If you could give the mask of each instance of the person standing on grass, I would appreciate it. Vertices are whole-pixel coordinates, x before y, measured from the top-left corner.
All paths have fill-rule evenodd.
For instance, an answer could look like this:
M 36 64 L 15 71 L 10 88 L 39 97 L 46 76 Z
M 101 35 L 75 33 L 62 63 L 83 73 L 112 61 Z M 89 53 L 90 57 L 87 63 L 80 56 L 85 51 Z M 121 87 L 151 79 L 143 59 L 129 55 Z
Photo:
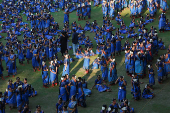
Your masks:
M 67 49 L 67 45 L 68 35 L 67 36 L 66 32 L 62 31 L 64 32 L 61 32 L 60 41 L 61 47 L 61 51 L 62 57 L 64 54 Z
M 50 83 L 52 84 L 51 87 L 54 87 L 56 78 L 56 70 L 57 70 L 54 62 L 52 60 L 51 62 L 50 75 Z
M 39 61 L 39 53 L 36 47 L 36 45 L 34 45 L 34 48 L 32 52 L 33 53 L 32 62 L 32 66 L 35 73 L 36 69 L 39 71 L 40 71 L 39 68 L 39 64 L 38 59 Z
M 17 72 L 16 67 L 16 57 L 13 50 L 11 50 L 10 55 L 8 61 L 9 59 L 10 65 L 8 71 L 8 76 L 7 77 L 9 77 L 11 75 L 13 75 L 14 78 Z
M 69 55 L 67 54 L 63 56 L 65 57 L 64 61 L 64 64 L 62 76 L 65 76 L 67 74 L 69 77 L 69 72 L 70 64 Z
M 77 55 L 76 54 L 75 50 L 76 51 L 78 47 L 78 32 L 77 34 L 75 29 L 73 29 L 72 40 L 73 51 L 73 55 Z
M 49 82 L 48 68 L 47 67 L 45 62 L 43 60 L 42 62 L 42 75 L 43 87 L 48 88 L 47 86 Z
M 13 85 L 11 78 L 8 82 L 8 84 L 9 84 L 7 88 L 8 90 L 8 103 L 10 110 L 15 107 L 16 107 L 17 102 L 16 101 L 16 88 L 14 87 L 14 83 Z
M 71 98 L 71 100 L 68 105 L 68 109 L 69 113 L 78 113 L 77 105 L 76 96 L 74 94 Z
M 119 89 L 118 94 L 118 99 L 120 102 L 124 102 L 122 101 L 126 99 L 126 88 L 127 82 L 125 81 L 123 76 L 121 76 L 116 80 L 115 84 L 119 83 L 117 84 L 119 84 L 119 88 L 117 89 Z

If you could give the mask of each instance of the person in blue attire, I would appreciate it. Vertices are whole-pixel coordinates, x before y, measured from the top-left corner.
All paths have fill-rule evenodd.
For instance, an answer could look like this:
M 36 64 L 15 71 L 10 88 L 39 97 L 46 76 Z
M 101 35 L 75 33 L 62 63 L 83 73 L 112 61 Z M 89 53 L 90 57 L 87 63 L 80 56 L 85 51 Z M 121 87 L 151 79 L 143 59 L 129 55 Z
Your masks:
M 63 23 L 68 22 L 69 22 L 69 12 L 70 14 L 68 4 L 66 4 L 65 7 L 64 15 L 64 19 Z
M 82 78 L 82 86 L 85 96 L 90 96 L 91 94 L 91 90 L 89 89 L 87 89 L 87 83 L 84 78 L 83 80 Z
M 163 62 L 159 59 L 157 59 L 157 63 L 154 65 L 157 67 L 158 79 L 158 83 L 161 84 L 162 84 L 163 80 L 164 72 L 163 74 L 164 70 L 164 66 Z
M 76 97 L 77 91 L 77 84 L 76 75 L 72 75 L 72 81 L 71 79 L 69 84 L 70 88 L 69 98 L 70 100 L 73 95 L 75 95 Z
M 100 58 L 98 57 L 93 61 L 92 65 L 92 69 L 99 69 L 100 63 Z
M 14 106 L 15 108 L 17 104 L 16 99 L 16 88 L 15 88 L 13 83 L 12 85 L 12 80 L 10 79 L 8 82 L 8 88 L 7 86 L 8 92 L 8 104 L 10 109 L 14 108 Z
M 28 84 L 28 89 L 29 95 L 27 96 L 32 97 L 33 97 L 37 95 L 37 91 L 35 91 L 35 89 L 30 85 L 32 84 Z
M 86 102 L 85 104 L 86 97 L 85 99 L 84 91 L 82 85 L 82 81 L 81 77 L 78 77 L 77 82 L 77 89 L 78 87 L 77 91 L 78 89 L 77 93 L 78 91 L 77 96 L 78 105 L 80 105 L 82 107 L 86 107 Z
M 87 0 L 87 4 L 86 7 L 88 19 L 91 19 L 91 1 L 89 1 Z
M 169 72 L 170 74 L 170 60 L 169 53 L 166 53 L 164 56 L 164 73 L 165 71 L 164 75 L 166 76 L 167 79 L 168 77 Z
M 54 61 L 51 61 L 50 70 L 50 81 L 51 87 L 54 87 L 55 85 L 56 80 L 55 82 L 56 78 L 57 67 L 55 65 Z
M 146 84 L 144 89 L 142 93 L 142 97 L 146 99 L 151 99 L 156 95 L 154 93 L 150 91 L 150 87 L 149 84 Z
M 102 56 L 100 63 L 102 74 L 102 79 L 105 80 L 107 79 L 108 75 L 107 61 L 106 60 L 104 56 Z
M 160 6 L 163 12 L 166 12 L 169 8 L 167 1 L 168 0 L 162 0 L 162 2 Z
M 164 50 L 166 49 L 164 43 L 161 38 L 160 38 L 158 42 L 159 49 Z
M 48 69 L 45 62 L 43 60 L 42 62 L 42 75 L 43 87 L 48 88 L 47 85 L 49 84 L 49 80 Z
M 24 62 L 24 57 L 23 50 L 20 46 L 18 49 L 18 56 L 20 65 L 23 65 L 24 67 L 23 60 Z
M 141 51 L 140 53 L 139 51 L 135 57 L 135 73 L 143 78 L 144 69 L 143 68 L 143 61 Z
M 112 90 L 110 88 L 105 85 L 102 84 L 102 81 L 104 80 L 102 80 L 100 75 L 98 75 L 96 81 L 95 79 L 95 83 L 91 89 L 93 89 L 95 86 L 96 88 L 99 92 L 106 92 L 104 91 L 110 92 Z
M 132 86 L 131 93 L 133 94 L 133 98 L 136 100 L 139 100 L 141 96 L 140 84 L 139 79 L 139 78 L 136 73 L 134 74 L 132 74 L 131 84 Z
M 29 64 L 29 60 L 33 59 L 32 58 L 32 56 L 31 52 L 32 46 L 30 40 L 31 39 L 28 39 L 27 50 L 26 58 L 27 60 L 27 64 Z
M 103 105 L 102 108 L 103 109 L 99 112 L 102 113 L 108 113 L 107 109 L 107 105 Z
M 82 46 L 79 46 L 77 50 L 76 51 L 76 58 L 80 59 L 83 58 L 84 53 L 82 51 Z
M 111 0 L 109 4 L 110 4 L 109 9 L 110 7 L 109 11 L 110 9 L 109 16 L 111 20 L 113 20 L 115 13 L 114 15 L 115 11 L 114 13 L 115 8 L 115 4 L 113 3 L 116 3 L 112 0 Z
M 66 79 L 66 76 L 63 76 L 62 75 L 61 80 L 59 84 L 59 100 L 61 97 L 63 102 L 67 102 L 68 100 L 68 96 L 66 95 L 69 95 L 69 91 L 68 86 Z
M 44 113 L 44 111 L 42 110 L 40 105 L 38 105 L 37 104 L 35 113 Z
M 19 80 L 21 79 L 18 77 L 17 76 L 16 81 L 14 84 L 15 88 L 18 88 L 19 85 L 23 85 L 23 82 Z
M 32 52 L 33 53 L 32 62 L 32 66 L 35 73 L 36 70 L 40 71 L 39 68 L 39 53 L 38 49 L 35 48 L 37 48 L 35 44 Z
M 155 86 L 155 80 L 154 75 L 155 77 L 153 66 L 152 68 L 152 64 L 150 64 L 149 66 L 148 64 L 148 68 L 149 80 L 149 84 L 152 89 L 153 87 L 154 84 Z
M 109 106 L 108 111 L 109 113 L 113 113 L 114 111 L 114 113 L 118 112 L 119 106 L 116 99 L 114 98 L 113 97 L 112 102 Z
M 16 67 L 16 55 L 15 55 L 13 50 L 11 50 L 10 55 L 8 60 L 10 65 L 9 66 L 8 72 L 8 76 L 13 75 L 14 78 L 17 72 Z
M 106 0 L 104 0 L 102 6 L 103 15 L 103 19 L 107 16 L 108 10 L 108 6 Z
M 90 59 L 90 55 L 88 49 L 88 48 L 85 49 L 84 58 L 84 62 L 83 67 L 85 70 L 85 74 L 88 74 L 89 73 Z
M 70 64 L 69 55 L 67 54 L 63 56 L 65 57 L 64 61 L 64 64 L 62 76 L 65 76 L 67 73 L 69 76 L 69 72 Z
M 62 97 L 60 97 L 57 104 L 56 105 L 56 113 L 62 113 L 64 104 L 62 101 Z
M 116 47 L 115 52 L 116 50 L 116 55 L 121 55 L 121 37 L 120 39 L 119 34 L 116 38 Z
M 159 28 L 159 32 L 163 32 L 162 31 L 164 32 L 166 22 L 165 15 L 163 12 L 159 17 L 159 22 L 158 26 Z
M 120 106 L 120 113 L 134 113 L 134 108 L 132 108 L 129 106 L 130 102 L 128 102 L 127 98 Z
M 109 67 L 108 78 L 109 83 L 111 86 L 114 82 L 115 84 L 115 82 L 117 79 L 117 72 L 116 68 L 117 62 L 116 64 L 115 59 L 112 59 Z
M 116 80 L 115 84 L 119 83 L 117 84 L 119 84 L 118 93 L 118 100 L 121 102 L 126 99 L 126 88 L 127 82 L 125 81 L 123 76 L 121 76 Z
M 17 94 L 16 98 L 18 111 L 20 113 L 23 108 L 24 104 L 24 96 L 23 92 L 24 94 L 22 87 L 22 85 L 18 86 L 18 88 L 16 94 Z
M 71 100 L 68 105 L 68 112 L 71 113 L 78 113 L 77 104 L 78 104 L 76 100 L 76 96 L 74 94 L 71 98 Z

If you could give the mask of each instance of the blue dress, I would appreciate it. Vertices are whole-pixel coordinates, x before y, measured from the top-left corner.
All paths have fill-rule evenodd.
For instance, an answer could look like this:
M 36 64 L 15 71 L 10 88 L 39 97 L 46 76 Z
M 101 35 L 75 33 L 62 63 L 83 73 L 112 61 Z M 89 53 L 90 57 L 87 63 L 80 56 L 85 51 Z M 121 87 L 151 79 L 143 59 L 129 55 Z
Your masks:
M 99 63 L 98 59 L 95 59 L 93 63 L 92 62 L 92 66 L 93 64 L 92 69 L 99 69 L 99 64 L 97 63 Z
M 150 85 L 154 85 L 155 84 L 154 71 L 151 67 L 149 70 L 149 83 Z
M 44 85 L 49 83 L 49 78 L 48 71 L 46 71 L 47 67 L 45 64 L 43 67 L 42 65 L 42 71 L 43 69 L 42 73 L 42 77 L 43 83 Z
M 55 75 L 56 71 L 56 67 L 54 66 L 51 67 L 52 72 L 50 72 L 50 82 L 51 84 L 55 81 L 56 77 L 56 73 Z M 54 73 L 53 74 L 53 72 L 54 72 Z
M 162 16 L 162 14 L 159 20 L 159 30 L 164 29 L 164 28 L 166 24 L 165 20 Z
M 89 69 L 89 64 L 90 66 L 89 62 L 90 64 L 90 58 L 84 58 L 83 69 Z M 85 52 L 84 56 L 87 57 L 91 56 L 90 55 L 89 52 Z
M 164 69 L 163 71 L 163 65 L 161 61 L 158 65 L 157 74 L 158 72 L 158 82 L 162 82 L 161 81 L 163 78 L 163 73 Z
M 9 61 L 9 64 L 8 75 L 15 75 L 17 71 L 16 68 L 16 57 L 13 61 Z M 13 59 L 15 56 L 16 55 L 10 55 L 10 59 Z
M 109 67 L 109 72 L 108 72 L 108 81 L 109 81 L 109 83 L 112 83 L 115 82 L 117 80 L 117 70 L 116 70 L 116 62 L 111 62 Z M 114 69 L 111 68 L 113 67 L 114 64 Z M 111 70 L 112 69 L 112 70 Z
M 10 85 L 12 86 L 8 85 L 8 102 L 9 106 L 16 106 L 17 102 L 16 101 L 16 97 L 15 93 L 17 93 L 15 91 L 11 92 L 9 89 L 9 88 L 14 89 L 14 84 Z
M 23 50 L 18 50 L 18 57 L 20 62 L 24 61 L 24 57 Z
M 114 6 L 114 2 L 110 4 L 110 17 L 113 18 L 114 16 L 114 9 L 112 7 Z
M 138 57 L 140 56 L 136 55 L 135 68 L 135 72 L 137 75 L 141 75 L 142 77 L 143 73 L 143 60 Z
M 84 57 L 83 56 L 81 53 L 81 50 L 77 49 L 78 56 L 76 53 L 76 58 L 80 59 Z
M 152 94 L 154 93 L 150 92 L 150 90 L 145 88 L 143 91 L 142 96 L 144 98 L 148 99 L 153 98 Z
M 95 80 L 96 88 L 99 92 L 104 92 L 108 90 L 109 89 L 111 89 L 105 85 L 102 85 L 102 79 L 98 80 L 98 79 Z
M 69 22 L 69 14 L 64 14 L 64 19 L 63 23 L 68 22 Z M 67 7 L 65 10 L 65 13 L 69 13 L 69 9 Z
M 102 75 L 103 80 L 106 80 L 108 76 L 108 71 L 107 64 L 105 60 L 104 60 L 100 62 L 101 67 Z M 107 67 L 104 66 L 105 64 L 106 66 Z
M 78 113 L 77 106 L 77 101 L 71 101 L 68 105 L 68 109 L 69 113 Z M 76 109 L 75 112 L 72 112 L 75 107 L 76 105 Z
M 128 62 L 128 69 L 129 73 L 133 73 L 134 71 L 135 62 L 134 61 L 134 56 L 130 57 L 130 58 Z
M 169 74 L 170 72 L 170 63 L 166 63 L 164 64 L 165 70 L 165 74 Z M 165 62 L 168 62 L 169 60 L 169 58 L 167 58 L 166 57 Z
M 82 87 L 82 83 L 80 81 L 78 84 L 78 93 L 77 98 L 80 103 L 82 100 L 85 100 L 85 95 L 81 96 L 83 95 L 81 94 L 84 93 L 84 90 L 82 93 L 82 91 L 81 88 L 84 89 Z
M 76 95 L 77 91 L 77 82 L 76 82 L 73 80 L 71 80 L 70 83 L 70 93 L 69 98 L 70 100 L 72 96 L 75 95 Z
M 65 65 L 64 65 L 63 70 L 62 76 L 65 76 L 67 73 L 69 76 L 69 66 L 70 68 L 69 64 L 70 65 L 69 61 L 70 63 L 69 59 L 64 58 L 66 59 L 64 59 L 64 64 L 65 64 L 67 64 L 66 71 L 65 69 Z
M 32 49 L 27 49 L 26 59 L 27 58 L 29 61 L 32 57 L 32 55 L 30 51 Z M 32 44 L 28 44 L 28 47 L 32 46 L 30 45 Z
M 22 110 L 22 107 L 24 107 L 24 104 L 23 104 L 24 102 L 23 100 L 25 99 L 23 97 L 24 97 L 24 95 L 20 94 L 17 95 L 16 100 L 17 100 L 17 107 L 18 107 L 18 110 Z M 22 104 L 23 104 L 23 105 Z
M 132 81 L 133 87 L 131 90 L 132 93 L 134 98 L 137 99 L 139 99 L 141 95 L 141 92 L 139 84 L 140 84 L 139 81 L 139 77 L 138 76 L 135 78 L 132 79 L 137 79 L 137 81 L 136 82 Z
M 58 108 L 58 113 L 61 113 L 63 109 L 64 103 L 59 104 L 58 102 L 56 105 L 57 110 Z
M 38 51 L 39 50 L 35 49 L 33 51 L 32 64 L 32 65 L 34 69 L 40 66 L 39 65 L 37 58 L 38 59 L 37 53 L 38 55 Z
M 87 89 L 87 83 L 86 82 L 82 84 L 82 86 L 85 96 L 90 95 L 91 95 L 91 90 L 89 89 Z
M 120 52 L 121 50 L 121 42 L 117 37 L 116 42 L 116 52 Z
M 106 17 L 107 16 L 107 12 L 108 8 L 107 9 L 106 5 L 102 4 L 104 5 L 102 5 L 103 17 Z
M 66 84 L 67 86 L 66 81 L 62 81 L 60 84 L 59 91 L 59 98 L 62 97 L 62 99 L 65 103 L 67 100 L 67 95 L 66 86 L 65 88 Z
M 123 81 L 118 80 L 119 87 L 118 96 L 118 100 L 120 101 L 124 101 L 122 100 L 126 99 L 126 86 L 124 86 Z M 125 82 L 126 82 L 126 81 L 125 80 Z

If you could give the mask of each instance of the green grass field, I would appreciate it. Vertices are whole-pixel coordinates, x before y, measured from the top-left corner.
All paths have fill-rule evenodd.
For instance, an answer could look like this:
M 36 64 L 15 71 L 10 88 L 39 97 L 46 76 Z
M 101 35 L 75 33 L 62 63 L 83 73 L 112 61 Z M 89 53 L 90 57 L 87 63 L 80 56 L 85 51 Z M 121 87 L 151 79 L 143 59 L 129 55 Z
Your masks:
M 136 113 L 168 113 L 170 110 L 169 100 L 170 96 L 170 91 L 169 87 L 170 83 L 170 79 L 165 79 L 162 85 L 157 83 L 157 73 L 154 65 L 155 71 L 155 79 L 156 83 L 154 87 L 154 92 L 156 96 L 154 99 L 142 99 L 139 101 L 134 101 L 130 92 L 131 88 L 130 82 L 131 78 L 128 76 L 126 74 L 124 62 L 124 53 L 123 51 L 120 57 L 116 57 L 117 67 L 118 76 L 124 75 L 127 82 L 127 98 L 131 102 L 130 106 L 134 108 Z M 20 66 L 17 59 L 17 66 L 18 68 L 16 77 L 20 77 L 22 81 L 25 77 L 28 78 L 28 83 L 32 85 L 38 93 L 37 97 L 30 98 L 30 108 L 33 113 L 35 110 L 35 106 L 39 104 L 46 113 L 54 113 L 57 111 L 55 106 L 58 100 L 58 87 L 51 88 L 47 88 L 47 89 L 42 87 L 42 81 L 41 72 L 33 72 L 32 65 L 25 62 L 25 66 Z M 117 98 L 118 90 L 118 85 L 113 85 L 115 86 L 111 86 L 112 92 L 106 92 L 100 93 L 94 88 L 91 96 L 86 98 L 87 108 L 78 107 L 79 113 L 99 113 L 103 104 L 107 104 L 109 106 L 113 98 Z M 88 82 L 88 88 L 91 88 L 93 85 L 97 75 L 101 74 L 100 69 L 90 70 L 89 74 L 85 75 L 83 67 L 83 59 L 77 60 L 70 64 L 70 75 L 75 74 L 80 77 L 85 78 Z M 99 7 L 92 7 L 91 18 L 89 21 L 97 20 L 97 23 L 101 26 L 103 21 L 102 16 L 102 9 L 100 4 Z M 59 23 L 61 29 L 63 26 L 63 21 L 64 15 L 63 11 L 55 13 L 50 13 L 55 17 L 55 21 Z M 126 25 L 128 26 L 131 20 L 129 16 L 130 16 L 130 9 L 125 9 L 121 14 Z M 158 33 L 159 38 L 162 38 L 167 48 L 168 47 L 170 40 L 169 36 L 170 32 Z M 77 21 L 76 12 L 71 13 L 69 18 L 71 23 L 75 21 L 83 26 L 85 25 L 86 20 L 81 21 Z M 158 17 L 161 13 L 161 10 L 158 10 L 156 17 L 153 23 L 147 25 L 146 27 L 149 28 L 152 26 L 156 27 L 158 30 Z M 4 81 L 0 79 L 0 91 L 4 92 L 7 87 L 7 82 L 9 78 L 5 78 Z M 94 39 L 95 33 L 86 32 L 86 36 L 89 36 L 93 43 L 95 48 L 96 43 Z M 145 84 L 149 82 L 148 75 L 143 79 L 139 81 L 144 82 L 141 86 L 141 90 L 143 90 Z M 6 105 L 6 113 L 17 113 L 17 108 L 10 111 L 8 105 Z M 59 73 L 59 78 L 61 77 L 63 65 L 61 65 Z M 90 57 L 90 64 L 91 64 L 97 56 Z M 159 56 L 167 51 L 166 50 L 159 50 Z M 166 16 L 170 19 L 170 10 L 166 12 Z M 155 64 L 158 56 L 154 56 L 153 64 Z M 119 27 L 113 19 L 112 22 L 115 27 Z M 4 43 L 4 45 L 6 41 L 4 39 L 0 39 L 0 41 Z M 4 76 L 7 76 L 7 71 L 3 71 Z M 144 15 L 149 12 L 146 10 L 142 13 Z M 22 15 L 24 21 L 26 21 L 26 16 Z M 72 55 L 72 50 L 70 50 L 68 54 Z M 3 60 L 3 64 L 4 70 L 6 66 Z M 15 83 L 15 78 L 10 77 L 11 78 Z M 121 41 L 123 45 L 125 40 L 125 39 Z M 130 43 L 134 39 L 129 39 Z M 22 40 L 21 35 L 18 39 Z M 2 34 L 0 35 L 6 36 L 6 34 Z M 59 59 L 61 55 L 59 52 Z M 170 1 L 168 0 L 169 5 Z M 71 45 L 71 42 L 68 44 Z M 71 41 L 71 36 L 70 39 Z

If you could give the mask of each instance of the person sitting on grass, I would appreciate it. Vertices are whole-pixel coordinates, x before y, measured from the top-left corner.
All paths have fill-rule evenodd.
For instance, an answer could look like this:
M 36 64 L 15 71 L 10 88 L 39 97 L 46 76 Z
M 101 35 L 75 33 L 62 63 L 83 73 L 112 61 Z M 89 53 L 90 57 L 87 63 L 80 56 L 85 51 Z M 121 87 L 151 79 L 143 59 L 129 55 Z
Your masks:
M 110 92 L 112 90 L 110 88 L 105 85 L 102 84 L 102 80 L 100 75 L 98 75 L 96 81 L 95 79 L 95 84 L 94 85 L 91 89 L 95 88 L 93 87 L 96 86 L 96 90 L 97 88 L 99 92 L 106 92 L 104 91 Z
M 148 99 L 152 99 L 155 95 L 149 90 L 151 89 L 149 85 L 150 84 L 146 84 L 144 89 L 142 93 L 142 97 Z

